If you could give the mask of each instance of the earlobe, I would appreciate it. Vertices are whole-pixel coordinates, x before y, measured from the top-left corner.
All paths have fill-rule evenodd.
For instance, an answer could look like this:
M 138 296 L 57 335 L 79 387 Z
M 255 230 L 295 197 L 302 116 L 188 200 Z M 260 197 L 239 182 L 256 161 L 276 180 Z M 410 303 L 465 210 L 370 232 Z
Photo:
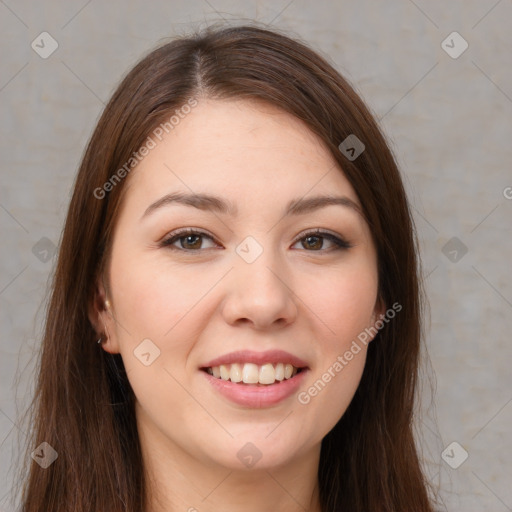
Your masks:
M 89 320 L 101 341 L 106 341 L 109 337 L 107 326 L 108 320 L 107 316 L 110 312 L 111 305 L 106 296 L 105 288 L 102 283 L 98 280 L 94 294 L 89 304 L 88 311 Z
M 374 319 L 374 323 L 385 315 L 386 308 L 386 304 L 385 304 L 383 299 L 379 296 L 376 301 L 374 310 L 374 314 L 375 318 Z
M 371 318 L 371 325 L 370 329 L 372 333 L 371 340 L 372 342 L 378 333 L 379 329 L 378 324 L 383 322 L 381 319 L 385 316 L 386 306 L 383 301 L 379 296 L 376 301 L 374 309 Z
M 89 305 L 88 312 L 89 319 L 97 335 L 97 343 L 101 345 L 104 350 L 110 353 L 118 353 L 117 347 L 114 340 L 111 335 L 112 328 L 111 321 L 113 319 L 112 306 L 110 301 L 106 296 L 105 286 L 100 282 L 98 282 L 92 299 Z
M 90 321 L 98 336 L 103 335 L 107 335 L 104 333 L 105 327 L 105 322 L 102 317 L 105 313 L 107 308 L 105 302 L 107 301 L 104 286 L 100 283 L 98 283 L 94 292 L 94 295 L 91 300 L 88 307 L 88 316 Z

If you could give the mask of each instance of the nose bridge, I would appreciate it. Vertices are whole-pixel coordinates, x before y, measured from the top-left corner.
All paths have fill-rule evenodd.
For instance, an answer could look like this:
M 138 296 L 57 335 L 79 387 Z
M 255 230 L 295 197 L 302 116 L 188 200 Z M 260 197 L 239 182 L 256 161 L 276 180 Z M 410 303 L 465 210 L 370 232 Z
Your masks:
M 237 288 L 245 288 L 250 289 L 253 295 L 260 294 L 276 296 L 276 294 L 282 293 L 283 281 L 277 277 L 284 273 L 284 266 L 277 251 L 269 244 L 270 237 L 267 238 L 264 246 L 252 237 L 248 237 L 237 246 L 236 251 L 238 257 L 235 261 L 235 273 L 243 279 L 237 283 Z
M 283 265 L 280 261 L 276 251 L 270 248 L 269 247 L 253 260 L 247 261 L 243 257 L 239 257 L 235 264 L 235 272 L 243 279 L 237 284 L 240 286 L 250 288 L 253 294 L 271 291 L 274 294 L 281 290 L 275 290 L 283 286 L 282 277 L 284 273 Z
M 293 320 L 296 314 L 296 309 L 293 294 L 287 284 L 287 275 L 285 262 L 279 257 L 279 252 L 269 246 L 265 247 L 252 237 L 247 237 L 237 246 L 234 261 L 234 267 L 231 273 L 232 285 L 226 304 L 225 312 L 229 321 L 234 322 L 241 319 L 249 320 L 256 326 L 263 327 L 278 321 L 287 323 Z

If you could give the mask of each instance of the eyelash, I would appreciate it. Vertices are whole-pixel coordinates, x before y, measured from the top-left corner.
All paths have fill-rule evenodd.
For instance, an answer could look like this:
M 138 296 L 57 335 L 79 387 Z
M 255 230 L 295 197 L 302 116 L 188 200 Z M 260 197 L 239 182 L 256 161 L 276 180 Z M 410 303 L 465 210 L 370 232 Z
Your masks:
M 308 252 L 317 252 L 322 253 L 349 249 L 353 246 L 344 239 L 326 231 L 320 229 L 316 229 L 301 233 L 298 238 L 294 241 L 293 245 L 311 236 L 313 236 L 326 239 L 334 243 L 335 247 L 328 249 L 311 250 L 303 249 Z M 205 249 L 185 249 L 173 246 L 172 244 L 179 240 L 188 236 L 193 236 L 198 235 L 209 239 L 216 243 L 215 239 L 205 232 L 198 229 L 184 228 L 174 232 L 160 242 L 160 246 L 173 250 L 189 253 L 198 253 Z

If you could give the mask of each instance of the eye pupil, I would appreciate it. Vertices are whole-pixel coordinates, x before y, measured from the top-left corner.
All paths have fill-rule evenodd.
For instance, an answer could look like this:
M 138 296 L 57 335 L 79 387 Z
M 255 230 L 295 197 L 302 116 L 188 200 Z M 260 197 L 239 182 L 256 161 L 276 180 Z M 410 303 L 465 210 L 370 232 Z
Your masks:
M 316 249 L 321 249 L 322 245 L 323 245 L 322 241 L 322 237 L 314 236 L 309 236 L 305 238 L 306 244 L 311 248 Z
M 201 237 L 198 235 L 188 235 L 182 238 L 185 240 L 184 245 L 189 245 L 194 247 L 191 248 L 197 248 L 201 245 L 200 241 Z

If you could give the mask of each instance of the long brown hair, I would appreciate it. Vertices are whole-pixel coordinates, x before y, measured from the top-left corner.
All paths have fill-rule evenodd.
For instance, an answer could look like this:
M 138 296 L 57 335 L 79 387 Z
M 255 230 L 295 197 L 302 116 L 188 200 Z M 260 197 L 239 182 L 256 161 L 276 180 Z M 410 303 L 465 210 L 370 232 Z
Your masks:
M 96 194 L 144 143 L 151 131 L 191 98 L 255 98 L 272 104 L 300 119 L 324 141 L 358 195 L 370 227 L 378 256 L 379 296 L 385 305 L 399 303 L 404 310 L 383 328 L 369 346 L 363 377 L 349 408 L 322 443 L 318 477 L 323 511 L 380 512 L 403 511 L 432 512 L 413 436 L 413 411 L 419 361 L 422 303 L 416 240 L 412 219 L 402 181 L 394 159 L 372 115 L 350 85 L 325 59 L 296 39 L 251 25 L 226 28 L 209 28 L 193 36 L 178 38 L 152 51 L 127 74 L 106 106 L 83 156 L 65 224 L 49 303 L 35 394 L 31 409 L 31 450 L 45 441 L 57 451 L 58 457 L 46 470 L 30 460 L 21 499 L 23 512 L 62 511 L 142 512 L 147 500 L 147 488 L 134 414 L 134 397 L 120 355 L 107 354 L 96 342 L 98 335 L 87 316 L 95 295 L 95 284 L 108 258 L 114 225 L 128 176 L 100 196 Z M 366 147 L 353 162 L 337 148 L 349 135 L 355 135 Z

